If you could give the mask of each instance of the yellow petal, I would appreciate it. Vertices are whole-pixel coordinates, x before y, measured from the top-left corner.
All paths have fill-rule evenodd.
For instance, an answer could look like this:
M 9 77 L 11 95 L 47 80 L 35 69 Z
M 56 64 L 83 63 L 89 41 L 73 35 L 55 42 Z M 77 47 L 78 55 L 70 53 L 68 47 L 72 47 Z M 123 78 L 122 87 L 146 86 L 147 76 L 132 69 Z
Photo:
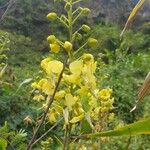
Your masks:
M 69 75 L 65 75 L 64 73 L 63 78 L 64 80 L 71 83 L 76 84 L 80 84 L 81 79 L 79 75 L 75 74 Z
M 98 95 L 99 93 L 99 98 L 103 100 L 111 99 L 110 98 L 112 93 L 112 89 L 108 89 L 110 88 L 106 89 L 102 89 L 101 91 L 99 91 Z
M 33 101 L 34 100 L 40 101 L 45 99 L 44 96 L 40 95 L 36 95 L 33 97 Z
M 41 88 L 41 86 L 35 82 L 31 84 L 31 86 L 32 88 L 40 90 Z
M 41 61 L 41 67 L 44 69 L 46 69 L 48 64 L 51 60 L 51 58 L 45 58 L 45 59 Z
M 58 92 L 57 92 L 55 96 L 55 99 L 58 100 L 64 98 L 65 94 L 65 92 L 66 91 L 62 90 Z
M 42 92 L 46 94 L 47 95 L 52 95 L 54 90 L 54 87 L 52 87 L 50 82 L 46 79 L 41 79 L 38 84 L 42 87 L 41 88 Z
M 70 94 L 66 94 L 65 99 L 65 105 L 70 109 L 72 109 L 72 106 L 76 103 L 77 99 L 76 99 Z
M 53 73 L 60 74 L 61 70 L 62 72 L 63 67 L 63 63 L 59 62 L 61 61 L 53 60 L 55 61 L 50 61 L 48 64 L 47 71 L 48 73 L 52 72 Z
M 81 116 L 73 117 L 69 122 L 73 124 L 78 122 L 82 120 L 84 118 L 84 114 L 79 115 Z
M 83 61 L 82 60 L 79 60 L 72 62 L 69 67 L 69 68 L 71 72 L 71 73 L 76 74 L 81 74 L 81 73 L 83 66 Z

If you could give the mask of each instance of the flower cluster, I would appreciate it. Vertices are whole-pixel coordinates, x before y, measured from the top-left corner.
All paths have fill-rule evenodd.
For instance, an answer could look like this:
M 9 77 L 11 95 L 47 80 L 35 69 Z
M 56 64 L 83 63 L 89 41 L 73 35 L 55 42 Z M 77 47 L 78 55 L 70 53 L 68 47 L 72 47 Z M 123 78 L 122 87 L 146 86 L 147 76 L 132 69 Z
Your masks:
M 41 63 L 41 67 L 46 75 L 42 79 L 36 82 L 32 83 L 32 87 L 35 91 L 34 100 L 43 101 L 43 109 L 48 109 L 49 99 L 53 98 L 52 104 L 48 112 L 47 118 L 51 124 L 57 122 L 58 118 L 63 117 L 64 119 L 64 128 L 67 132 L 69 126 L 70 132 L 80 123 L 86 122 L 94 132 L 102 130 L 107 127 L 107 122 L 113 119 L 114 114 L 110 112 L 113 108 L 112 90 L 108 88 L 104 89 L 99 89 L 99 86 L 95 76 L 96 72 L 97 63 L 94 59 L 93 55 L 86 53 L 82 54 L 78 57 L 76 57 L 78 53 L 82 51 L 84 48 L 96 46 L 98 42 L 95 38 L 91 37 L 86 40 L 84 39 L 82 40 L 83 44 L 78 48 L 74 46 L 77 41 L 82 39 L 82 34 L 90 32 L 91 28 L 85 24 L 81 25 L 78 30 L 74 30 L 73 25 L 81 16 L 87 16 L 91 11 L 87 8 L 78 7 L 77 9 L 73 10 L 73 5 L 79 2 L 78 0 L 64 0 L 65 4 L 64 8 L 67 12 L 67 16 L 63 15 L 60 16 L 54 12 L 48 13 L 47 18 L 51 21 L 58 20 L 67 28 L 69 32 L 68 39 L 62 41 L 54 35 L 49 35 L 47 39 L 50 49 L 52 53 L 58 53 L 62 51 L 67 59 L 67 64 L 65 64 L 60 61 L 53 59 L 49 57 L 44 59 Z
M 84 54 L 81 58 L 70 63 L 68 69 L 67 67 L 65 71 L 60 85 L 61 89 L 56 93 L 52 107 L 49 111 L 48 119 L 51 123 L 56 122 L 59 116 L 64 115 L 65 124 L 69 123 L 74 124 L 83 120 L 83 119 L 87 119 L 92 127 L 95 127 L 92 124 L 93 120 L 98 121 L 102 118 L 107 115 L 108 118 L 110 118 L 109 111 L 113 108 L 112 103 L 113 105 L 113 99 L 111 98 L 112 90 L 110 89 L 104 89 L 100 90 L 97 88 L 96 81 L 95 73 L 96 69 L 96 62 L 94 61 L 94 57 L 90 54 Z M 59 76 L 63 68 L 63 63 L 56 60 L 52 60 L 51 58 L 47 58 L 41 61 L 41 66 L 46 74 L 46 78 L 44 78 L 37 82 L 34 82 L 32 85 L 33 88 L 38 91 L 34 98 L 34 99 L 39 100 L 44 100 L 45 95 L 47 97 L 52 96 Z

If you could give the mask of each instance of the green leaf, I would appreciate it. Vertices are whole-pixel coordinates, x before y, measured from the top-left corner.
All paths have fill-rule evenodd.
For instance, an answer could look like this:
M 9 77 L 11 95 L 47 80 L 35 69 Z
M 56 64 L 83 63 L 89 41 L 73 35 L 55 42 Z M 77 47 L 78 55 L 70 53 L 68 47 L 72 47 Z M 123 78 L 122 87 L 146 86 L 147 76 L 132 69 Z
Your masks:
M 83 121 L 82 119 L 81 126 L 81 133 L 84 134 L 91 133 L 92 131 L 92 129 L 90 125 L 86 119 L 84 119 Z
M 146 134 L 150 134 L 150 118 L 146 118 L 148 119 L 144 119 L 139 121 L 132 124 L 127 125 L 121 128 L 114 130 L 106 131 L 93 134 L 90 134 L 82 135 L 81 138 L 83 137 L 84 138 L 95 138 L 99 137 L 114 136 L 130 136 L 137 135 Z
M 1 138 L 0 139 L 0 150 L 6 150 L 7 145 L 7 141 L 5 139 Z
M 87 96 L 82 96 L 81 98 L 81 102 L 83 110 L 86 112 L 88 112 L 90 108 L 89 104 L 89 100 Z

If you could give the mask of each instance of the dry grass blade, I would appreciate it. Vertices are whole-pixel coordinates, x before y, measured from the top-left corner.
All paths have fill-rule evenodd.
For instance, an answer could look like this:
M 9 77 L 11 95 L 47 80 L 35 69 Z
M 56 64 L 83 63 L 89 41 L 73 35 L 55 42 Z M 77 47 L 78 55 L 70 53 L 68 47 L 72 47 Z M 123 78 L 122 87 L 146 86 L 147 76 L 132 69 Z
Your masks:
M 146 78 L 142 87 L 139 91 L 138 96 L 138 101 L 142 100 L 146 95 L 150 93 L 150 72 L 149 72 Z
M 137 98 L 136 105 L 129 111 L 132 112 L 136 109 L 139 102 L 144 99 L 144 97 L 150 93 L 150 72 L 149 72 L 146 78 L 145 79 L 145 80 L 141 88 L 138 93 L 138 100 Z
M 129 24 L 133 19 L 139 10 L 142 6 L 144 4 L 145 0 L 139 0 L 139 1 L 133 9 L 129 16 L 127 21 L 125 25 L 123 30 L 122 31 L 120 35 L 122 37 Z

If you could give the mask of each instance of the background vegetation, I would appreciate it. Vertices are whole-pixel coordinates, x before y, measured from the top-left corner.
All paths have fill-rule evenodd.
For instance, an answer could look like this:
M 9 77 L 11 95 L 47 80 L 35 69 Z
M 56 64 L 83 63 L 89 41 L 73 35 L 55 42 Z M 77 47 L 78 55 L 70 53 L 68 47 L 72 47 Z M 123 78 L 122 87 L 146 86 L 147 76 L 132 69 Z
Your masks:
M 53 30 L 54 32 L 63 38 L 65 31 L 60 24 L 54 25 L 48 23 L 45 17 L 49 10 L 58 9 L 54 6 L 52 7 L 48 5 L 46 1 L 36 0 L 37 1 L 27 0 L 20 0 L 15 3 L 15 7 L 11 7 L 11 8 L 0 22 L 0 43 L 4 39 L 7 41 L 5 47 L 0 45 L 0 63 L 4 66 L 3 63 L 8 65 L 5 75 L 3 84 L 0 79 L 0 127 L 0 133 L 6 133 L 6 139 L 9 135 L 11 143 L 9 145 L 9 150 L 13 147 L 18 150 L 24 149 L 24 145 L 23 142 L 31 137 L 32 128 L 35 120 L 33 118 L 32 123 L 27 125 L 24 119 L 28 116 L 35 118 L 41 113 L 37 111 L 38 105 L 35 101 L 32 100 L 32 94 L 30 86 L 30 83 L 19 85 L 26 79 L 33 78 L 38 75 L 40 77 L 39 66 L 42 59 L 49 54 L 48 44 L 45 39 Z M 131 123 L 144 117 L 149 116 L 150 112 L 149 107 L 150 106 L 149 97 L 146 97 L 142 105 L 141 103 L 135 112 L 130 113 L 130 110 L 134 107 L 138 91 L 143 82 L 144 79 L 150 69 L 150 23 L 147 22 L 136 25 L 126 32 L 123 38 L 121 40 L 119 36 L 123 27 L 119 24 L 97 19 L 92 25 L 93 31 L 83 37 L 83 39 L 91 35 L 98 39 L 99 43 L 96 49 L 85 50 L 91 53 L 96 57 L 98 64 L 98 73 L 97 77 L 104 88 L 108 86 L 113 89 L 113 94 L 115 101 L 115 108 L 114 110 L 116 117 L 114 124 L 110 124 L 110 127 L 119 126 L 125 123 Z M 132 142 L 132 149 L 135 150 L 150 149 L 149 143 L 148 143 L 150 136 L 142 136 L 138 137 L 133 137 Z M 112 146 L 116 149 L 123 150 L 126 145 L 128 138 L 112 138 L 109 144 L 103 147 L 104 150 L 110 149 Z M 59 140 L 56 137 L 56 141 L 51 142 L 51 138 L 41 142 L 37 147 L 46 147 L 45 145 L 51 144 L 51 149 L 56 148 Z M 0 7 L 6 4 L 6 0 L 0 0 Z M 0 9 L 2 13 L 6 7 Z M 54 135 L 55 131 L 49 134 Z M 0 142 L 4 144 L 1 139 L 0 137 Z M 59 31 L 55 29 L 59 27 Z M 1 54 L 2 50 L 4 54 Z M 5 123 L 7 120 L 7 126 Z M 28 132 L 28 137 L 26 134 Z M 56 133 L 56 135 L 60 133 Z

